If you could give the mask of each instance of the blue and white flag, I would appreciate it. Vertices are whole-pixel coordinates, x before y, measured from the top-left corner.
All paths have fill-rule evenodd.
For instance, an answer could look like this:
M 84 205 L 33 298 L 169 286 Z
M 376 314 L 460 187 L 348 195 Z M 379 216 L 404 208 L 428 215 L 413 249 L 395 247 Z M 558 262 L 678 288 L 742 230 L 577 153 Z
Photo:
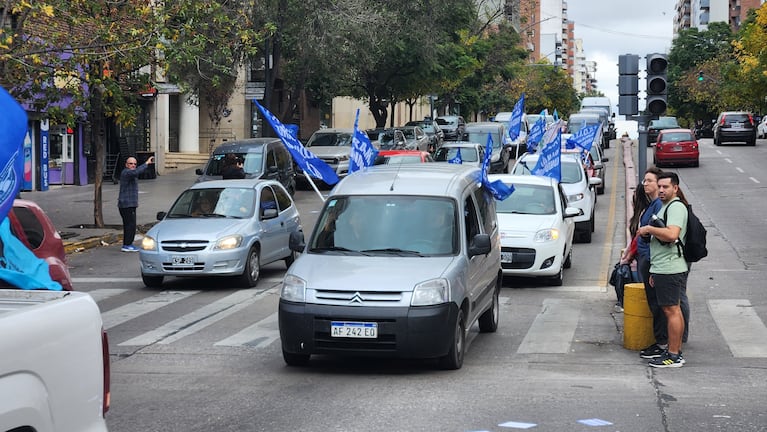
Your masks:
M 543 138 L 544 145 L 540 152 L 536 165 L 530 173 L 534 175 L 545 176 L 561 181 L 561 129 L 557 123 L 556 126 L 549 129 Z
M 258 103 L 257 99 L 252 99 L 262 114 L 285 145 L 288 150 L 295 161 L 304 172 L 312 177 L 317 178 L 329 185 L 337 183 L 339 179 L 336 173 L 332 168 L 303 146 L 297 138 L 292 135 L 287 127 L 283 124 L 269 111 Z
M 555 122 L 559 120 L 559 118 L 557 110 L 558 109 L 554 109 L 553 115 L 554 119 Z
M 543 136 L 546 129 L 546 121 L 544 116 L 540 116 L 537 121 L 533 124 L 527 137 L 527 153 L 535 153 L 539 143 Z
M 462 164 L 462 161 L 461 152 L 460 148 L 457 148 L 456 155 L 452 158 L 448 160 L 448 163 L 455 164 Z
M 4 88 L 0 87 L 0 135 L 0 221 L 4 219 L 10 210 L 21 186 L 24 169 L 23 144 L 27 130 L 27 114 L 18 103 Z
M 579 147 L 587 152 L 591 149 L 594 140 L 599 130 L 600 124 L 588 126 L 583 127 L 567 139 L 566 144 L 566 149 L 572 149 L 576 147 Z
M 521 126 L 522 119 L 524 112 L 525 93 L 522 93 L 521 97 L 516 103 L 513 109 L 508 125 L 509 136 L 513 142 L 519 137 Z
M 350 158 L 349 174 L 350 174 L 362 168 L 372 166 L 378 154 L 378 150 L 374 147 L 368 137 L 358 128 L 358 124 L 360 111 L 361 110 L 357 109 L 354 125 Z
M 489 132 L 488 135 L 480 176 L 480 180 L 483 186 L 487 188 L 492 194 L 495 199 L 500 200 L 504 200 L 513 193 L 514 189 L 513 185 L 509 186 L 499 180 L 492 182 L 489 181 L 488 176 L 489 169 L 492 153 L 493 142 L 491 134 Z

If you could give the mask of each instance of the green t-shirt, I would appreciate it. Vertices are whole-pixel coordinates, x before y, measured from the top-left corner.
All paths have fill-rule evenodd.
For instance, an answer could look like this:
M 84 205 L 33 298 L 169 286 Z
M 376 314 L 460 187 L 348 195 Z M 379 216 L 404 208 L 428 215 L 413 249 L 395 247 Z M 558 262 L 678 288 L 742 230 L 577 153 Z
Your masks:
M 688 271 L 688 267 L 683 255 L 679 256 L 681 251 L 674 243 L 664 245 L 653 236 L 650 242 L 651 267 L 649 272 L 659 274 L 670 274 L 683 273 Z M 679 239 L 684 240 L 686 234 L 686 230 L 688 214 L 686 206 L 682 204 L 674 204 L 680 199 L 676 198 L 670 202 L 664 204 L 656 214 L 659 218 L 663 218 L 664 213 L 668 207 L 667 213 L 666 226 L 677 226 L 681 228 Z

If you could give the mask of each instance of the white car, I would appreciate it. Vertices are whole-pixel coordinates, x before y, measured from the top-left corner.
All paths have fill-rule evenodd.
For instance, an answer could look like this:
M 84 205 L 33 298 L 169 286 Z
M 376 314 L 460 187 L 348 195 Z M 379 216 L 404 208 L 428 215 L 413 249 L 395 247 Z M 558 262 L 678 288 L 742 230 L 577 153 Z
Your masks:
M 481 167 L 484 159 L 484 146 L 478 143 L 462 141 L 457 141 L 455 142 L 446 142 L 435 152 L 434 159 L 435 162 L 447 162 L 455 159 L 460 150 L 462 164 L 466 164 L 474 166 Z
M 595 227 L 594 219 L 596 200 L 596 187 L 602 183 L 598 177 L 589 177 L 578 155 L 573 153 L 561 153 L 561 184 L 567 198 L 568 206 L 576 207 L 582 210 L 583 214 L 574 218 L 576 234 L 581 241 L 590 243 Z M 538 153 L 533 154 L 525 154 L 518 159 L 513 168 L 511 173 L 517 175 L 530 175 L 538 160 Z
M 505 200 L 495 202 L 501 240 L 501 265 L 503 274 L 510 276 L 543 277 L 553 286 L 563 285 L 563 268 L 570 268 L 572 264 L 572 247 L 574 235 L 574 218 L 583 214 L 581 209 L 567 206 L 567 199 L 561 184 L 549 177 L 525 175 L 489 175 L 489 181 L 501 180 L 505 184 L 514 186 L 514 192 Z
M 761 120 L 757 127 L 757 138 L 767 138 L 767 115 L 764 115 Z

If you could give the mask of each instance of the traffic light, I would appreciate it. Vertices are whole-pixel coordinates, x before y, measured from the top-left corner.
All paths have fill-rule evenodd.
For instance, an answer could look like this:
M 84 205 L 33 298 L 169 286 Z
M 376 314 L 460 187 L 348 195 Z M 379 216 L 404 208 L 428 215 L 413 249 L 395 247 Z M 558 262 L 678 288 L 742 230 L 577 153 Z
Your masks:
M 704 73 L 703 71 L 699 71 L 697 81 L 699 82 L 703 82 L 704 80 Z
M 634 115 L 638 114 L 638 55 L 627 54 L 625 55 L 619 55 L 619 80 L 618 84 L 619 88 L 619 114 L 624 115 Z
M 648 54 L 646 58 L 646 74 L 647 90 L 646 107 L 648 112 L 653 115 L 659 115 L 664 113 L 667 108 L 667 91 L 668 85 L 666 76 L 668 67 L 667 55 L 655 53 L 656 54 Z

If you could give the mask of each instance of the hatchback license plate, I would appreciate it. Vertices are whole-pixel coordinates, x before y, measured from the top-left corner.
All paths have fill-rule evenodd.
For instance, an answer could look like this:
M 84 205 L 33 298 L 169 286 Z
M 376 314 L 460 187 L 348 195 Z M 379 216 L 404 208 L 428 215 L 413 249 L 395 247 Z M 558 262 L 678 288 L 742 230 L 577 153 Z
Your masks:
M 513 253 L 511 252 L 501 252 L 501 261 L 505 263 L 512 263 L 513 259 Z
M 356 338 L 377 338 L 377 323 L 363 322 L 347 322 L 331 321 L 331 337 Z
M 172 256 L 171 259 L 171 264 L 175 266 L 178 265 L 193 265 L 196 261 L 196 256 Z

